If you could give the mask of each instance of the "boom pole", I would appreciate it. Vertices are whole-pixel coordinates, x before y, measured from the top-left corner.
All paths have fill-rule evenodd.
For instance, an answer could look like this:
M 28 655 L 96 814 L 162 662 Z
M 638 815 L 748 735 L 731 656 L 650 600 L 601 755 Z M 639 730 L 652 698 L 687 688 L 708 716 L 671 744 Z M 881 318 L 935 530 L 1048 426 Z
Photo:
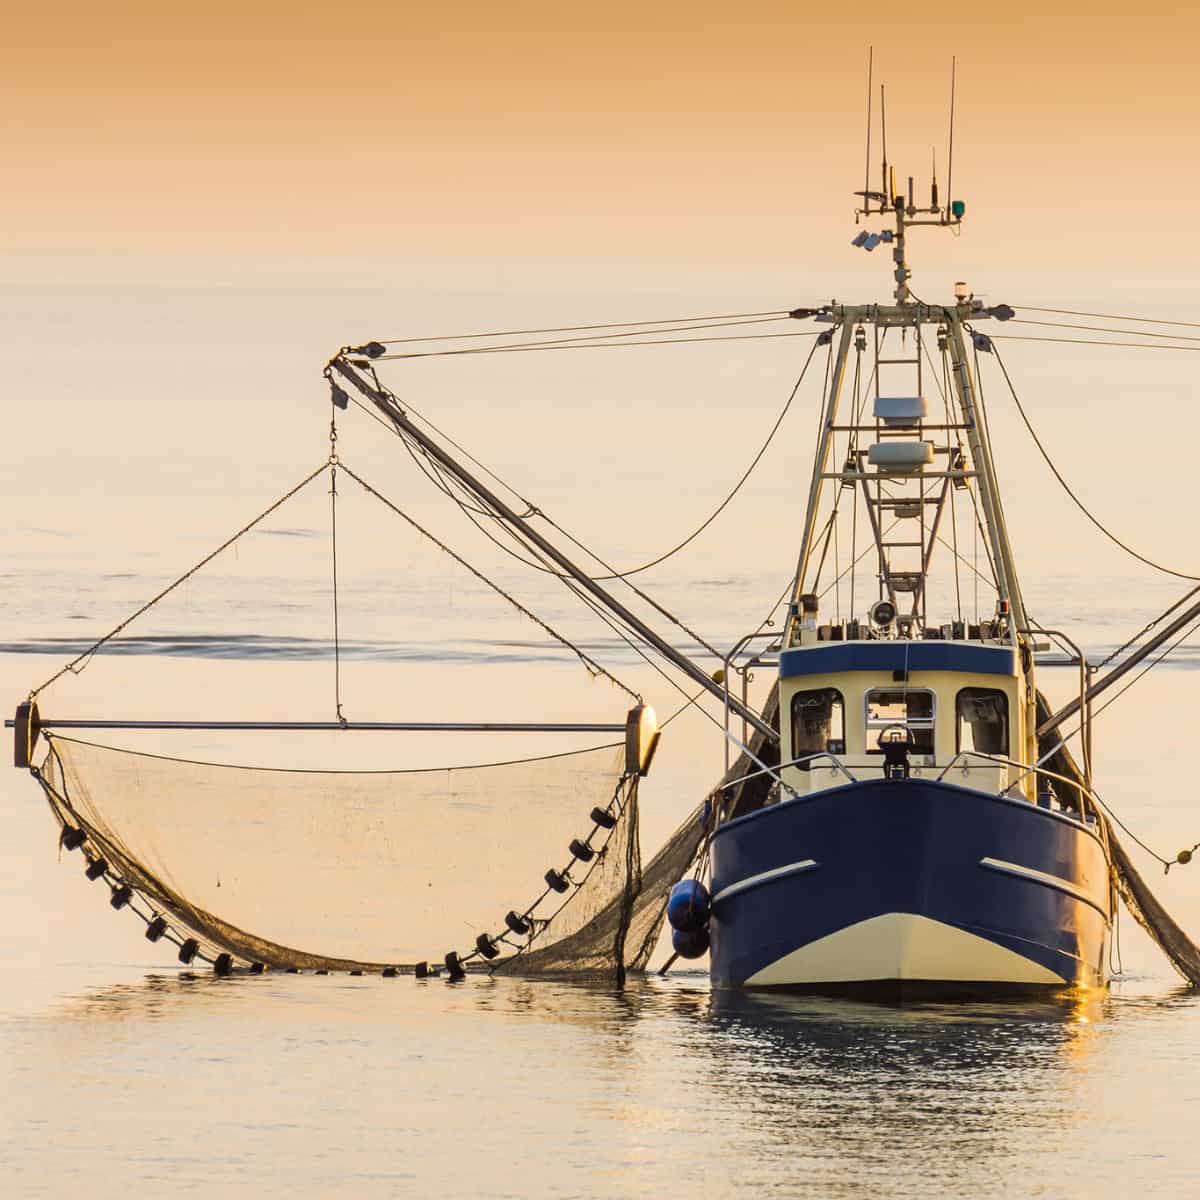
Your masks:
M 443 467 L 532 545 L 553 562 L 665 659 L 720 701 L 764 735 L 774 740 L 779 734 L 755 712 L 730 694 L 697 664 L 670 644 L 577 565 L 427 434 L 410 420 L 391 394 L 369 382 L 341 354 L 331 360 L 330 366 L 381 412 L 396 429 L 417 442 Z

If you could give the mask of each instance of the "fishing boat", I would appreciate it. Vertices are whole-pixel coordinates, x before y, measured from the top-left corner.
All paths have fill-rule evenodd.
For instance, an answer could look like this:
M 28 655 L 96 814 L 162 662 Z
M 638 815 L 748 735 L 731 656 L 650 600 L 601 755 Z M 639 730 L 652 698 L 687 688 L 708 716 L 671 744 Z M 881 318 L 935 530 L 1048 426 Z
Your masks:
M 959 231 L 966 207 L 954 198 L 917 205 L 913 179 L 902 193 L 885 158 L 875 189 L 858 192 L 856 249 L 891 249 L 892 303 L 824 304 L 787 311 L 624 325 L 517 331 L 543 340 L 498 344 L 499 333 L 437 354 L 595 348 L 741 337 L 747 319 L 796 322 L 794 337 L 812 340 L 793 398 L 822 347 L 826 352 L 819 425 L 802 522 L 781 627 L 764 620 L 723 654 L 641 586 L 592 550 L 397 396 L 376 370 L 390 360 L 431 355 L 408 338 L 343 347 L 324 367 L 331 403 L 329 458 L 229 539 L 28 695 L 14 716 L 14 762 L 36 778 L 58 823 L 60 847 L 83 852 L 87 878 L 106 882 L 113 908 L 137 914 L 150 941 L 174 944 L 181 963 L 208 962 L 218 974 L 275 969 L 465 979 L 469 971 L 616 975 L 647 968 L 665 919 L 672 927 L 673 959 L 708 959 L 714 986 L 950 995 L 1104 986 L 1118 895 L 1188 979 L 1200 984 L 1200 951 L 1161 909 L 1124 852 L 1092 783 L 1092 700 L 1200 618 L 1196 588 L 1144 629 L 1144 641 L 1098 679 L 1068 633 L 1039 625 L 1023 597 L 993 454 L 979 364 L 991 355 L 1011 387 L 993 330 L 1016 314 L 956 283 L 952 299 L 931 304 L 913 294 L 907 244 L 914 228 Z M 149 609 L 317 479 L 329 481 L 334 720 L 51 719 L 41 706 L 47 687 L 88 663 Z M 338 659 L 337 481 L 349 479 L 586 667 L 634 702 L 620 721 L 483 719 L 352 721 L 343 716 Z M 638 840 L 638 786 L 653 762 L 662 730 L 644 696 L 355 472 L 338 452 L 337 417 L 353 400 L 397 436 L 423 474 L 482 530 L 501 529 L 527 565 L 558 581 L 675 687 L 698 686 L 679 713 L 705 698 L 722 708 L 726 768 L 719 783 L 644 867 Z M 620 740 L 560 754 L 433 770 L 275 771 L 76 742 L 74 729 L 609 734 Z M 1050 665 L 1078 670 L 1079 696 L 1055 710 L 1038 687 L 1037 671 Z M 519 903 L 528 848 L 559 858 Z M 476 920 L 471 880 L 495 882 L 497 918 Z M 428 825 L 435 804 L 445 852 L 422 849 L 410 830 Z M 415 952 L 468 927 L 472 942 L 422 959 Z M 669 624 L 721 662 L 716 670 L 676 643 Z M 750 699 L 750 680 L 767 668 L 777 674 L 763 703 Z M 280 880 L 321 879 L 321 887 L 262 885 L 272 863 Z M 566 800 L 590 807 L 580 830 Z
M 893 246 L 896 285 L 894 304 L 832 305 L 818 313 L 834 350 L 811 475 L 793 596 L 783 634 L 774 642 L 780 758 L 774 785 L 751 804 L 732 794 L 719 808 L 711 840 L 711 974 L 718 986 L 894 989 L 1097 986 L 1103 984 L 1115 897 L 1105 829 L 1091 798 L 1088 775 L 1053 770 L 1038 750 L 1047 713 L 1039 713 L 1036 661 L 1054 634 L 1035 628 L 1027 613 L 1006 524 L 976 371 L 977 356 L 993 349 L 986 325 L 1013 315 L 1007 306 L 987 306 L 960 283 L 950 304 L 925 304 L 911 295 L 907 232 L 918 224 L 950 229 L 962 221 L 963 206 L 916 208 L 910 195 L 866 191 L 860 217 L 892 222 L 882 234 L 860 233 L 854 244 Z M 961 593 L 934 592 L 937 558 L 962 557 L 943 535 L 953 506 L 967 509 L 983 544 L 994 608 L 983 616 L 964 615 Z M 823 597 L 864 550 L 876 569 L 876 588 L 836 618 L 823 609 Z M 830 545 L 850 508 L 864 543 L 850 545 L 849 566 Z

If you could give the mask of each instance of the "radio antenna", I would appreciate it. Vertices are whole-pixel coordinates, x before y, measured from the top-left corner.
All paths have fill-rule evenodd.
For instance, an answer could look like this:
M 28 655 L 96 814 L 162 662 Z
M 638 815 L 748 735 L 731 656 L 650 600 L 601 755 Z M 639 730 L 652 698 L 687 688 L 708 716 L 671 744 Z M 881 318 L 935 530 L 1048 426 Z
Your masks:
M 890 196 L 888 177 L 888 167 L 886 145 L 886 122 L 885 85 L 881 84 L 881 129 L 882 151 L 882 183 L 881 190 L 885 196 Z
M 947 185 L 947 208 L 953 204 L 952 173 L 953 163 L 954 128 L 956 80 L 956 57 L 952 57 L 952 73 L 950 107 L 949 143 L 948 150 Z
M 866 125 L 866 153 L 864 177 L 864 208 L 869 214 L 870 210 L 870 200 L 869 196 L 870 186 L 869 181 L 871 146 L 872 109 L 873 95 L 873 45 L 869 49 L 868 72 L 868 105 Z

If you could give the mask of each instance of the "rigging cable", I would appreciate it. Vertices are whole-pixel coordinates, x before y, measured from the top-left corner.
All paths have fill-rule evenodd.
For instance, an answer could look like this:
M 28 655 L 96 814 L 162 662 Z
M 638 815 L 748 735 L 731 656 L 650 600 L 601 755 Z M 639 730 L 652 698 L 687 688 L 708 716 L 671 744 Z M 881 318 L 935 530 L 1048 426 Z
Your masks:
M 340 630 L 339 607 L 337 528 L 337 483 L 336 479 L 338 460 L 336 449 L 337 436 L 336 421 L 336 407 L 331 404 L 329 467 L 330 472 L 332 599 L 335 699 L 335 718 L 344 728 L 347 723 L 342 710 L 340 683 Z
M 1133 549 L 1104 526 L 1086 507 L 1069 485 L 1051 458 L 1033 427 L 1020 400 L 999 351 L 993 347 L 994 358 L 1000 368 L 1018 411 L 1037 448 L 1053 474 L 1066 493 L 1087 519 L 1109 540 L 1132 557 L 1146 565 L 1162 573 L 1190 581 L 1200 581 L 1200 575 L 1186 573 L 1158 563 Z
M 1101 670 L 1126 650 L 1161 623 L 1177 609 L 1200 592 L 1200 586 L 1190 590 L 1180 599 L 1171 605 L 1163 612 L 1146 624 L 1141 630 L 1115 649 L 1103 660 L 1092 669 Z
M 380 344 L 386 345 L 405 344 L 420 342 L 481 339 L 505 336 L 522 336 L 549 333 L 587 331 L 606 329 L 620 329 L 651 326 L 690 324 L 703 321 L 729 321 L 758 317 L 763 318 L 789 316 L 789 310 L 767 310 L 769 311 L 728 314 L 709 314 L 693 317 L 684 317 L 626 322 L 510 330 L 476 333 L 445 335 L 430 335 L 415 337 L 381 339 Z
M 1091 332 L 1097 332 L 1167 340 L 1196 342 L 1200 341 L 1200 336 L 1160 333 L 1151 331 L 1131 330 L 1099 326 L 1060 322 L 1034 320 L 1025 318 L 1014 317 L 1009 320 L 1017 324 Z
M 1193 328 L 1200 328 L 1200 322 L 1196 322 L 1149 318 L 1126 315 L 1085 312 L 1074 310 L 1066 310 L 1021 304 L 1011 306 L 1015 309 L 1061 315 L 1068 315 L 1099 319 L 1127 321 L 1158 325 L 1166 325 Z
M 486 347 L 404 353 L 380 356 L 377 361 L 481 354 L 646 346 L 709 342 L 720 342 L 820 336 L 817 332 L 797 331 L 798 332 L 721 335 L 687 338 L 675 338 L 629 341 L 574 342 L 569 344 L 539 343 L 519 343 L 506 346 Z
M 423 536 L 452 558 L 567 649 L 571 650 L 594 676 L 602 676 L 608 679 L 640 704 L 642 697 L 589 656 L 583 649 L 573 643 L 523 605 L 519 601 L 417 522 L 407 513 L 367 482 L 343 462 L 340 466 L 346 474 Z
M 999 340 L 1066 344 L 1099 345 L 1120 347 L 1193 352 L 1200 352 L 1200 346 L 1190 346 L 1167 344 L 1080 338 L 1046 337 L 1028 335 L 988 334 L 993 343 Z
M 39 693 L 67 673 L 78 674 L 97 651 L 106 643 L 125 629 L 134 621 L 199 571 L 294 496 L 315 479 L 323 474 L 330 464 L 328 459 L 206 556 L 162 590 L 114 628 L 66 664 L 39 686 L 30 692 L 30 699 L 36 698 Z

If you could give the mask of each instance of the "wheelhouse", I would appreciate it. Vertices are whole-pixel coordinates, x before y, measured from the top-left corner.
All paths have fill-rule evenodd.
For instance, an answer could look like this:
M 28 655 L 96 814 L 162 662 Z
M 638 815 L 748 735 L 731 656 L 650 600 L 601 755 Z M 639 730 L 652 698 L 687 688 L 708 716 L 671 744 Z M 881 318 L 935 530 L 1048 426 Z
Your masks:
M 1035 716 L 1018 653 L 1012 646 L 942 641 L 914 642 L 879 640 L 804 645 L 783 651 L 779 663 L 782 780 L 797 793 L 821 790 L 846 782 L 847 773 L 860 780 L 884 774 L 884 743 L 899 736 L 907 745 L 909 768 L 915 777 L 941 778 L 978 789 L 1036 798 L 1036 785 L 1019 764 L 1032 762 Z

